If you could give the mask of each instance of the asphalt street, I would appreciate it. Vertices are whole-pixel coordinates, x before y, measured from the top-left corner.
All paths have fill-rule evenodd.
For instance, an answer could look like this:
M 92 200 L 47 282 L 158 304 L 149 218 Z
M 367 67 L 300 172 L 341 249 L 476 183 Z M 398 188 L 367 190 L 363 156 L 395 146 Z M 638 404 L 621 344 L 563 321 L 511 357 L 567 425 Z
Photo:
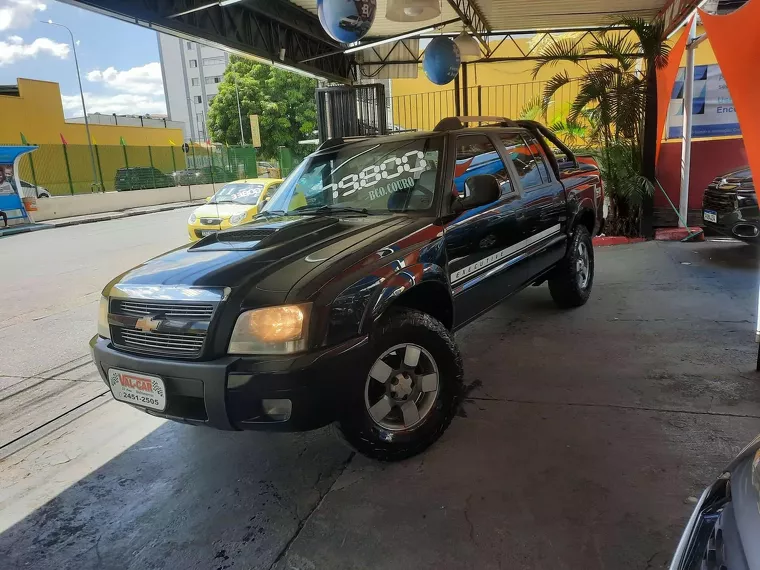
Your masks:
M 398 464 L 381 464 L 356 456 L 324 430 L 306 434 L 224 433 L 161 421 L 113 401 L 90 363 L 87 343 L 94 330 L 100 288 L 113 277 L 146 259 L 184 243 L 187 209 L 0 238 L 2 320 L 0 337 L 0 568 L 122 568 L 277 569 L 519 568 L 576 569 L 665 568 L 696 495 L 760 428 L 760 376 L 754 372 L 756 345 L 752 344 L 757 300 L 758 251 L 738 243 L 648 243 L 597 250 L 597 277 L 591 300 L 581 309 L 565 312 L 554 309 L 545 286 L 528 289 L 456 335 L 465 359 L 467 394 L 452 426 L 429 452 Z

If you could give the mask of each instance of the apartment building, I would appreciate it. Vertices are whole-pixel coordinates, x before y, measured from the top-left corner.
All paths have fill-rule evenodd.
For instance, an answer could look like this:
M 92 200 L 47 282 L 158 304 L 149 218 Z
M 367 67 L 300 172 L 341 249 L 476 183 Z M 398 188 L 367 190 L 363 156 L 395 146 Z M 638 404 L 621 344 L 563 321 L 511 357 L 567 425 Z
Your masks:
M 221 50 L 165 34 L 157 33 L 160 59 L 166 100 L 167 113 L 169 120 L 184 123 L 185 140 L 203 141 L 209 138 L 207 123 L 208 110 L 213 99 L 218 94 L 218 88 L 229 60 L 229 54 Z

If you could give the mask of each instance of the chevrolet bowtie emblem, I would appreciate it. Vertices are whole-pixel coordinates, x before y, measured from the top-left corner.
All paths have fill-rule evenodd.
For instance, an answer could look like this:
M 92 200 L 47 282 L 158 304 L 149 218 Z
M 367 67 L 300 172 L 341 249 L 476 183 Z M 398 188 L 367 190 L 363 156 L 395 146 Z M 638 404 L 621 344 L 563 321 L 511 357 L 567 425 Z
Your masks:
M 162 322 L 161 320 L 155 319 L 151 316 L 147 316 L 145 317 L 140 317 L 135 324 L 135 328 L 143 332 L 151 332 L 156 331 Z

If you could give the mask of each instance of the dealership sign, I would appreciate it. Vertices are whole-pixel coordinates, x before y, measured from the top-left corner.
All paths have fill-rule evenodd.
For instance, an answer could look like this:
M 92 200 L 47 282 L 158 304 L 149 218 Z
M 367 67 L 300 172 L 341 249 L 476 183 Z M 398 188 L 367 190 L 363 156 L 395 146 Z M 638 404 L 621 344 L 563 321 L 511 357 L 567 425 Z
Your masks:
M 707 137 L 741 135 L 739 121 L 729 92 L 724 78 L 718 65 L 696 65 L 694 71 L 694 80 L 692 114 L 692 137 Z M 667 138 L 681 138 L 683 129 L 684 98 L 683 100 L 685 68 L 680 68 L 676 79 L 671 97 L 668 120 Z

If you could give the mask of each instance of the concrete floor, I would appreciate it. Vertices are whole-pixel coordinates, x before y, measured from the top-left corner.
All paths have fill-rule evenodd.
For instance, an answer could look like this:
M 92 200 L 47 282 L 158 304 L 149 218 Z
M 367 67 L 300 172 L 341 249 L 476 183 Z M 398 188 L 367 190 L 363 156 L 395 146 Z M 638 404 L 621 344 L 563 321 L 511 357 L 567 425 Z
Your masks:
M 352 454 L 324 431 L 307 434 L 223 433 L 164 422 L 112 401 L 98 383 L 81 343 L 92 334 L 98 289 L 118 268 L 182 242 L 185 213 L 168 213 L 136 218 L 30 234 L 0 241 L 0 263 L 12 264 L 23 248 L 49 247 L 53 252 L 29 277 L 0 291 L 3 306 L 16 297 L 24 305 L 0 331 L 2 351 L 0 398 L 0 568 L 146 568 L 279 569 L 518 568 L 577 569 L 665 568 L 697 494 L 760 428 L 760 376 L 754 372 L 756 352 L 753 338 L 759 253 L 741 244 L 717 241 L 700 244 L 650 243 L 597 250 L 597 277 L 591 301 L 581 309 L 564 313 L 553 308 L 546 287 L 528 289 L 457 334 L 465 359 L 468 394 L 455 421 L 440 441 L 425 454 L 399 464 L 379 464 Z M 62 243 L 78 248 L 76 259 L 64 258 Z

